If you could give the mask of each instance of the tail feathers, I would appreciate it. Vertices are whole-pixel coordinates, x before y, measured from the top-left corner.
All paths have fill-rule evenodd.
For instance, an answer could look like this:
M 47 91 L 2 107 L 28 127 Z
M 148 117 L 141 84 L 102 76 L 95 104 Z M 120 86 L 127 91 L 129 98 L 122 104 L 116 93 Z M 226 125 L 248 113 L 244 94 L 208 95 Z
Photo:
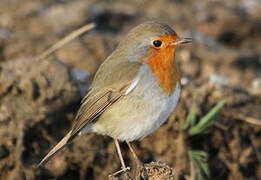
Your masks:
M 42 160 L 38 165 L 38 167 L 43 165 L 51 158 L 59 151 L 67 144 L 71 137 L 71 132 L 73 131 L 70 131 L 55 147 L 49 151 L 49 152 Z

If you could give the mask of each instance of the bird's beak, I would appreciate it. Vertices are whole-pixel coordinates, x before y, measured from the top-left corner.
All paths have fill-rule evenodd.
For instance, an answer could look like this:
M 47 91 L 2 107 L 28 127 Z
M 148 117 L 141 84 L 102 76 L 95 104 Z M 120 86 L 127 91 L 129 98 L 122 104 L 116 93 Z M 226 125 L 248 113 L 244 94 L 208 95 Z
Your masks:
M 190 43 L 192 42 L 192 38 L 177 38 L 177 40 L 171 45 L 175 45 L 176 46 L 181 44 Z

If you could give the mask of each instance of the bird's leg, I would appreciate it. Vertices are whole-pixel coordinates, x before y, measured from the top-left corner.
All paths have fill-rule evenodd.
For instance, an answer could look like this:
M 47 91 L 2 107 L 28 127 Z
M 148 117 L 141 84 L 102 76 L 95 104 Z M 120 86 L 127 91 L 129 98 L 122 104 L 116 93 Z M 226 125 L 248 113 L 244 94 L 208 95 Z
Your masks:
M 127 144 L 130 150 L 133 155 L 135 161 L 136 161 L 138 168 L 144 167 L 143 166 L 143 164 L 138 157 L 135 151 L 130 142 L 126 141 Z
M 121 162 L 122 167 L 120 168 L 125 169 L 126 169 L 126 166 L 124 161 L 123 158 L 120 147 L 119 143 L 117 139 L 114 139 L 116 147 L 117 152 L 120 160 Z
M 133 156 L 136 163 L 136 168 L 134 172 L 135 178 L 135 179 L 139 180 L 141 176 L 141 173 L 144 167 L 143 163 L 140 161 L 135 151 L 130 142 L 126 141 L 127 144 Z
M 125 162 L 124 162 L 120 147 L 119 143 L 117 139 L 114 139 L 114 140 L 116 147 L 119 158 L 121 162 L 122 168 L 121 166 L 121 170 L 114 173 L 113 176 L 114 176 L 122 172 L 125 172 L 125 174 L 124 174 L 126 179 L 130 179 L 128 173 L 126 173 L 128 169 L 129 171 L 130 169 L 130 167 L 126 167 Z

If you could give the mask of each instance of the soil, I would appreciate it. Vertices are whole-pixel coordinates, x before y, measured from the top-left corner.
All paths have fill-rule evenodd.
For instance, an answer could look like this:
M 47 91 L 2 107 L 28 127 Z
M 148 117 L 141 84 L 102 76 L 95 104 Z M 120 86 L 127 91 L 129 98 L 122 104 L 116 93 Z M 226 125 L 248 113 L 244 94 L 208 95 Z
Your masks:
M 190 173 L 190 164 L 187 153 L 188 149 L 201 150 L 207 152 L 211 178 L 219 180 L 261 179 L 261 141 L 260 137 L 261 121 L 261 8 L 261 2 L 257 0 L 223 0 L 207 1 L 180 0 L 174 1 L 168 0 L 154 1 L 90 0 L 86 1 L 80 0 L 44 0 L 1 0 L 0 5 L 0 179 L 67 179 L 91 179 L 99 180 L 108 179 L 108 175 L 120 169 L 120 164 L 112 138 L 92 134 L 80 137 L 60 152 L 44 167 L 36 168 L 37 164 L 43 157 L 68 131 L 79 106 L 81 99 L 87 90 L 94 74 L 99 66 L 113 50 L 117 44 L 131 28 L 147 20 L 155 20 L 167 23 L 181 36 L 194 38 L 193 44 L 181 47 L 176 54 L 182 74 L 183 91 L 181 99 L 177 108 L 166 123 L 154 133 L 140 141 L 134 142 L 138 154 L 141 160 L 146 163 L 161 161 L 173 169 L 166 169 L 174 172 L 174 179 L 186 179 Z M 205 134 L 189 137 L 180 129 L 191 108 L 195 108 L 198 118 L 204 115 L 216 104 L 224 98 L 227 102 L 214 124 Z M 96 29 L 82 35 L 58 50 L 48 59 L 41 61 L 35 61 L 32 57 L 37 56 L 47 48 L 72 31 L 92 21 L 97 25 Z M 122 143 L 122 149 L 127 164 L 132 167 L 136 167 L 126 144 Z

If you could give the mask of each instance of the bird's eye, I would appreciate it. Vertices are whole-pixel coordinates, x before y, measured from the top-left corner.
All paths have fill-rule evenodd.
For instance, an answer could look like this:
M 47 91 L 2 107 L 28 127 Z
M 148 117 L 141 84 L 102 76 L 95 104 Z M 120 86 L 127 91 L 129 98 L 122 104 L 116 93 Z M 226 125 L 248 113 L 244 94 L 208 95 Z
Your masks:
M 162 41 L 158 40 L 154 40 L 153 43 L 154 46 L 156 47 L 160 47 L 162 45 Z

